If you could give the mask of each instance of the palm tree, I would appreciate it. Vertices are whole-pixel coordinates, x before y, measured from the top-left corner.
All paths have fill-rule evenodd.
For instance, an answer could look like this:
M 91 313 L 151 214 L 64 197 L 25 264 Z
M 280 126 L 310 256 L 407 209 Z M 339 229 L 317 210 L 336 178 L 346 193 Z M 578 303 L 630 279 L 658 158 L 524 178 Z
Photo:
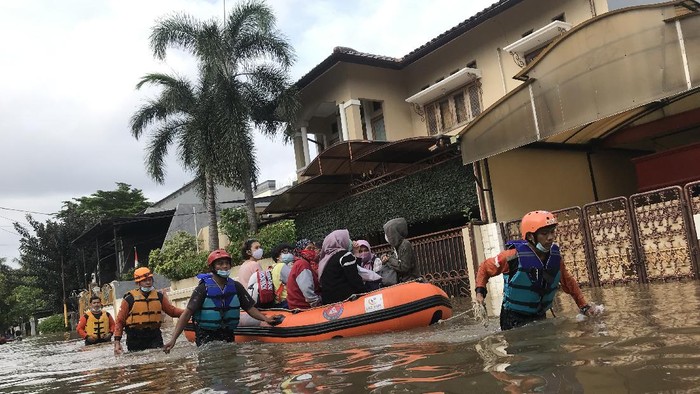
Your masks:
M 220 161 L 210 166 L 208 174 L 217 182 L 241 189 L 244 193 L 251 232 L 257 232 L 257 218 L 252 189 L 257 182 L 258 171 L 252 133 L 256 128 L 270 137 L 282 131 L 288 140 L 291 133 L 291 125 L 299 107 L 295 92 L 290 87 L 288 71 L 294 59 L 293 50 L 281 33 L 275 27 L 275 17 L 270 8 L 262 2 L 253 0 L 238 4 L 231 12 L 222 27 L 217 21 L 200 22 L 187 15 L 175 15 L 159 21 L 151 34 L 151 46 L 157 58 L 164 59 L 168 48 L 177 47 L 188 51 L 197 57 L 202 80 L 207 81 L 206 92 L 212 100 L 215 115 L 207 126 L 216 130 L 216 143 L 221 152 Z
M 210 92 L 211 88 L 203 78 L 195 85 L 183 78 L 158 73 L 144 75 L 136 87 L 139 89 L 145 85 L 154 85 L 161 89 L 157 98 L 150 100 L 135 112 L 130 121 L 132 135 L 138 140 L 149 129 L 153 129 L 147 149 L 146 165 L 148 174 L 157 182 L 161 183 L 165 180 L 164 161 L 171 145 L 176 144 L 178 158 L 184 168 L 195 173 L 200 192 L 204 199 L 209 215 L 209 244 L 211 249 L 218 249 L 218 229 L 216 215 L 215 176 L 213 170 L 221 156 L 216 149 L 217 133 L 220 132 L 214 115 L 216 105 Z

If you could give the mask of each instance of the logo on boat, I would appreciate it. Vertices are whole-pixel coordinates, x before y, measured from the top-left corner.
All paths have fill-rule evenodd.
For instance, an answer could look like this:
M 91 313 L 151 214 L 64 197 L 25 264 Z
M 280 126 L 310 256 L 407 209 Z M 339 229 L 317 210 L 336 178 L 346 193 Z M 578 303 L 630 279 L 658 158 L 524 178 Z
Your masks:
M 373 296 L 365 298 L 364 302 L 365 308 L 365 312 L 371 312 L 384 309 L 383 294 L 378 294 Z
M 335 320 L 339 318 L 342 314 L 344 309 L 343 308 L 342 304 L 336 304 L 324 309 L 323 314 L 324 318 L 328 320 Z

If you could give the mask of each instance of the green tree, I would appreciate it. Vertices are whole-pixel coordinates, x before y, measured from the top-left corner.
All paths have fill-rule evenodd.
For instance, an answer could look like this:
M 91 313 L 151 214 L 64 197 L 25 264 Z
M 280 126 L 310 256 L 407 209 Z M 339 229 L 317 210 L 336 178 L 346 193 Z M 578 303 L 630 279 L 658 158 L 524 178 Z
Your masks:
M 208 253 L 205 251 L 197 252 L 197 240 L 194 236 L 182 231 L 175 234 L 172 239 L 165 241 L 162 248 L 152 250 L 149 255 L 149 264 L 154 271 L 163 275 L 172 280 L 178 280 L 192 277 L 200 273 L 207 271 L 207 259 Z
M 116 182 L 117 188 L 111 191 L 107 191 L 99 190 L 89 196 L 74 198 L 73 201 L 65 201 L 63 213 L 67 213 L 67 206 L 75 207 L 75 214 L 89 218 L 92 221 L 97 221 L 101 219 L 108 218 L 131 216 L 139 213 L 151 205 L 145 197 L 140 189 L 132 188 L 128 183 Z
M 217 166 L 219 162 L 226 163 L 216 142 L 220 139 L 220 129 L 216 123 L 215 112 L 216 103 L 211 93 L 212 88 L 205 79 L 200 79 L 199 83 L 194 84 L 183 78 L 162 74 L 146 74 L 137 85 L 137 90 L 146 85 L 153 85 L 161 88 L 157 98 L 142 105 L 132 117 L 131 122 L 132 135 L 138 140 L 152 125 L 159 124 L 151 131 L 147 154 L 146 164 L 148 174 L 157 182 L 162 183 L 165 178 L 164 162 L 171 144 L 177 144 L 178 158 L 183 168 L 196 174 L 198 182 L 198 191 L 203 198 L 209 214 L 209 244 L 212 249 L 218 249 L 218 231 L 216 213 L 216 203 L 215 186 L 218 179 Z
M 250 227 L 248 223 L 247 213 L 245 208 L 238 207 L 236 208 L 229 208 L 222 210 L 221 214 L 220 225 L 222 231 L 229 239 L 236 250 L 248 236 L 249 238 L 250 231 Z
M 254 203 L 253 188 L 257 181 L 258 170 L 253 141 L 253 130 L 255 126 L 268 136 L 283 131 L 287 137 L 291 135 L 291 125 L 299 108 L 296 92 L 290 86 L 288 71 L 294 59 L 293 50 L 281 33 L 275 28 L 275 16 L 268 6 L 258 1 L 247 1 L 239 4 L 232 10 L 222 27 L 217 21 L 202 22 L 184 14 L 171 16 L 158 22 L 151 35 L 151 46 L 157 59 L 165 59 L 167 49 L 173 47 L 184 49 L 197 57 L 202 85 L 213 100 L 204 107 L 214 110 L 213 116 L 200 116 L 204 122 L 199 129 L 200 133 L 214 136 L 215 148 L 201 153 L 218 157 L 209 159 L 217 164 L 210 165 L 206 171 L 197 171 L 198 175 L 208 175 L 207 185 L 212 181 L 241 189 L 244 193 L 251 232 L 256 232 L 258 223 Z M 218 240 L 212 237 L 217 234 L 214 224 L 216 217 L 210 213 L 210 245 L 218 245 Z M 170 132 L 163 132 L 159 144 L 151 143 L 151 150 L 168 144 Z M 171 96 L 174 101 L 180 101 L 178 97 Z M 165 116 L 158 119 L 165 121 Z

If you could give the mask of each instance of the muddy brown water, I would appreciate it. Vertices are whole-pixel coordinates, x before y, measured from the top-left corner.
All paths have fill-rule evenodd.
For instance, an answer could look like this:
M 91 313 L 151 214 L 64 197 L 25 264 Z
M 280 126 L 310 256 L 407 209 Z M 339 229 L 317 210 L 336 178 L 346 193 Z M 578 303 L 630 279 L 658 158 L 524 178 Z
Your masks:
M 318 393 L 362 392 L 385 393 L 465 392 L 486 393 L 548 392 L 557 393 L 667 393 L 700 392 L 700 280 L 640 285 L 635 284 L 599 289 L 583 289 L 588 299 L 605 306 L 605 313 L 600 318 L 577 321 L 573 301 L 565 294 L 559 294 L 555 310 L 558 317 L 507 332 L 499 332 L 497 319 L 491 319 L 487 327 L 474 321 L 468 313 L 439 325 L 400 333 L 381 334 L 316 343 L 284 344 L 212 344 L 198 349 L 181 338 L 173 352 L 168 355 L 156 350 L 113 356 L 111 344 L 85 348 L 80 340 L 62 335 L 39 336 L 0 346 L 0 393 L 7 393 L 130 393 L 134 392 L 211 393 Z M 456 299 L 455 312 L 469 310 L 469 299 Z

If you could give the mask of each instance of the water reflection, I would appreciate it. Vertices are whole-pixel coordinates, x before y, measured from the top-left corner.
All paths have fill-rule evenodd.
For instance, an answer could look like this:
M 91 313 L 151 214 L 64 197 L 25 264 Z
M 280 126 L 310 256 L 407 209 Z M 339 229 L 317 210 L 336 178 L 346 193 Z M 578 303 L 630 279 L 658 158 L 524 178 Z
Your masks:
M 60 335 L 28 338 L 23 341 L 0 346 L 0 392 L 26 393 L 43 392 L 111 392 L 120 393 L 143 392 L 204 393 L 227 392 L 259 393 L 420 392 L 500 392 L 513 393 L 536 392 L 694 392 L 700 384 L 700 281 L 688 281 L 585 290 L 588 299 L 605 304 L 607 313 L 600 318 L 579 322 L 575 321 L 576 307 L 563 295 L 557 306 L 557 317 L 515 330 L 500 332 L 495 319 L 485 328 L 466 314 L 445 324 L 402 333 L 386 334 L 310 344 L 210 344 L 197 349 L 183 339 L 168 356 L 156 350 L 113 357 L 109 344 L 85 348 L 80 340 Z M 455 302 L 457 312 L 471 308 L 469 300 Z

